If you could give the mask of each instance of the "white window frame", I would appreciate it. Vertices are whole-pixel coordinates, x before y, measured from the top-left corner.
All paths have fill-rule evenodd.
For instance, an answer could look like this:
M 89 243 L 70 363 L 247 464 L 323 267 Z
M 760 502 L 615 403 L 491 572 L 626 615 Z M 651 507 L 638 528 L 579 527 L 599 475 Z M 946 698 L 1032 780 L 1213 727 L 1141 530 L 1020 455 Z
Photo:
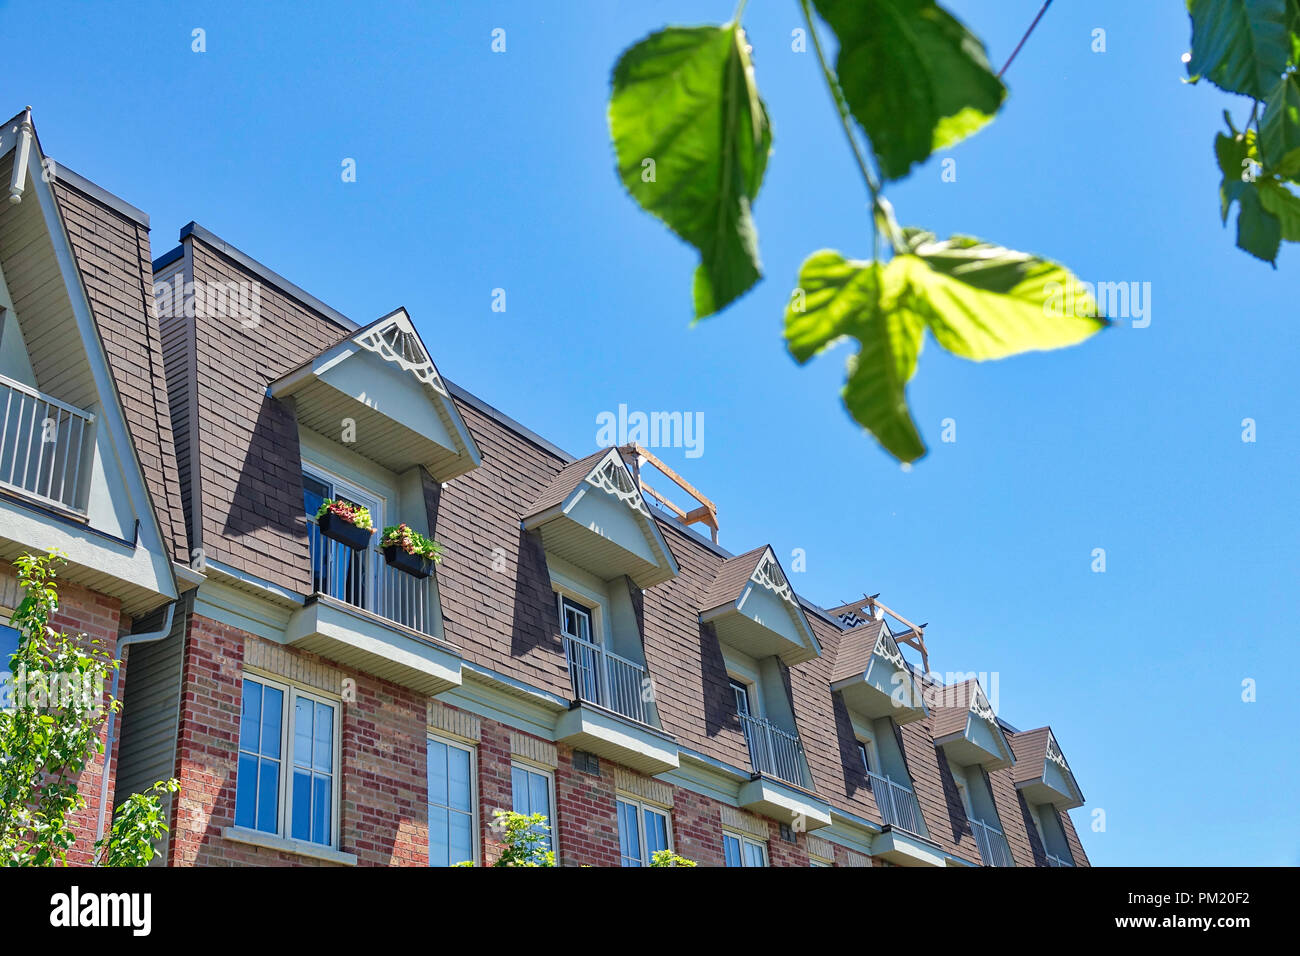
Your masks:
M 671 809 L 619 791 L 616 794 L 616 824 L 620 831 L 621 839 L 621 817 L 618 813 L 618 803 L 625 803 L 635 808 L 642 867 L 650 867 L 651 857 L 647 844 L 645 823 L 643 813 L 648 810 L 665 818 L 666 827 L 667 851 L 674 852 L 674 841 Z M 623 857 L 620 845 L 620 866 L 622 866 Z
M 474 865 L 479 866 L 481 838 L 479 827 L 479 803 L 477 773 L 477 747 L 452 738 L 430 733 L 426 741 L 426 779 L 428 771 L 428 742 L 434 742 L 469 753 L 470 791 L 470 807 L 473 859 Z M 432 808 L 432 804 L 426 792 L 426 809 Z M 451 860 L 448 865 L 455 865 Z M 432 843 L 431 839 L 427 842 Z
M 879 764 L 878 758 L 874 751 L 874 742 L 869 738 L 864 738 L 860 736 L 856 738 L 856 742 L 861 751 L 859 756 L 865 755 L 867 765 L 863 769 L 869 773 L 884 776 Z
M 724 867 L 726 867 L 725 858 L 725 838 L 730 837 L 739 841 L 741 850 L 740 854 L 741 868 L 747 868 L 745 849 L 747 845 L 756 847 L 761 851 L 763 860 L 762 867 L 771 867 L 770 858 L 767 841 L 759 840 L 740 831 L 724 827 L 722 831 L 724 842 L 723 846 L 724 854 Z
M 241 676 L 240 723 L 242 728 L 243 713 L 242 702 L 242 682 L 248 680 L 283 691 L 281 720 L 280 775 L 277 798 L 277 827 L 272 836 L 310 846 L 339 850 L 341 792 L 342 788 L 341 746 L 343 711 L 341 698 L 297 686 L 255 671 L 245 671 Z M 294 766 L 292 749 L 296 722 L 296 701 L 300 697 L 331 706 L 334 715 L 332 723 L 331 820 L 330 843 L 324 844 L 292 836 L 292 781 Z M 235 785 L 237 798 L 239 785 L 237 756 Z M 252 832 L 264 834 L 268 832 L 253 828 Z M 236 739 L 236 750 L 240 753 Z
M 548 797 L 551 811 L 547 819 L 548 833 L 550 844 L 549 849 L 559 857 L 558 818 L 558 811 L 556 793 L 555 769 L 514 757 L 511 761 L 511 806 L 513 810 L 514 799 L 513 772 L 516 768 L 545 777 L 548 785 Z

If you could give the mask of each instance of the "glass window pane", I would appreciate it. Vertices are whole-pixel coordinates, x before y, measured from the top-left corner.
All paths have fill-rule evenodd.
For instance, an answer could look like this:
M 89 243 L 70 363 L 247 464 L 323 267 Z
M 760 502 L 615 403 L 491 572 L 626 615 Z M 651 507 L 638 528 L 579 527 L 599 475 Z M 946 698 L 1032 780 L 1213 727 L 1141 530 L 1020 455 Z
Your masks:
M 472 815 L 464 813 L 452 813 L 450 819 L 450 832 L 448 841 L 449 849 L 449 863 L 456 863 L 474 859 L 472 821 Z
M 261 719 L 262 685 L 254 681 L 247 680 L 243 681 L 243 697 L 239 748 L 254 753 L 259 751 L 259 738 Z
M 739 839 L 725 833 L 723 837 L 724 846 L 725 866 L 730 867 L 738 867 L 743 866 Z
M 262 709 L 262 727 L 260 752 L 263 756 L 279 759 L 281 750 L 281 732 L 284 691 L 266 685 L 263 690 Z
M 619 800 L 617 804 L 617 815 L 619 832 L 620 850 L 623 866 L 640 866 L 642 859 L 637 816 L 637 808 L 632 804 Z
M 294 731 L 294 746 L 293 757 L 295 765 L 310 768 L 312 754 L 313 702 L 308 698 L 299 696 L 295 698 Z
M 471 811 L 472 794 L 471 767 L 470 752 L 452 747 L 448 754 L 448 805 L 455 809 L 466 812 Z
M 550 823 L 549 788 L 547 778 L 540 774 L 528 773 L 530 794 L 530 799 L 529 803 L 533 813 L 540 813 L 547 817 L 547 822 Z
M 646 844 L 646 860 L 652 860 L 655 852 L 669 849 L 667 819 L 665 815 L 645 807 L 643 814 Z
M 332 777 L 316 773 L 312 778 L 313 788 L 312 811 L 312 827 L 311 840 L 316 843 L 329 846 L 332 841 Z
M 239 757 L 236 784 L 235 825 L 251 829 L 256 826 L 256 798 L 258 779 L 257 771 L 258 763 L 257 757 L 241 753 Z
M 760 867 L 765 866 L 765 853 L 761 845 L 751 843 L 747 841 L 744 846 L 745 854 L 745 866 L 754 867 Z
M 429 815 L 429 840 L 430 850 L 429 861 L 431 867 L 445 867 L 456 861 L 450 860 L 449 831 L 449 812 L 443 807 L 431 805 Z
M 291 805 L 292 815 L 291 836 L 295 839 L 308 840 L 311 830 L 311 782 L 310 773 L 304 770 L 294 769 L 292 779 Z
M 278 805 L 280 770 L 278 762 L 266 759 L 260 761 L 257 801 L 256 829 L 273 833 L 278 832 Z
M 304 500 L 305 510 L 308 516 L 314 518 L 323 500 L 331 496 L 330 486 L 311 475 L 303 473 Z
M 512 810 L 517 813 L 530 814 L 529 803 L 528 772 L 516 767 L 512 769 Z
M 442 806 L 448 806 L 449 786 L 447 765 L 449 746 L 435 741 L 429 741 L 428 778 L 428 797 L 431 805 Z
M 332 773 L 333 745 L 333 727 L 334 707 L 321 702 L 315 702 L 314 747 L 313 765 L 316 769 L 325 773 Z

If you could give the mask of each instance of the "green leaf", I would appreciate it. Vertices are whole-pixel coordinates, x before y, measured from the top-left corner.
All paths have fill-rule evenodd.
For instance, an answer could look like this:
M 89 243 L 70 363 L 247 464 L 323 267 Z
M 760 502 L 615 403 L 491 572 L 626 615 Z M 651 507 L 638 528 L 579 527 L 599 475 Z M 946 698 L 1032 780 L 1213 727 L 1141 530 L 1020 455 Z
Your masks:
M 639 204 L 699 251 L 701 260 L 693 281 L 695 319 L 713 314 L 746 292 L 761 276 L 757 234 L 750 208 L 762 183 L 772 139 L 765 107 L 758 95 L 744 32 L 731 24 L 720 27 L 669 27 L 626 49 L 614 68 L 609 119 L 621 180 Z
M 1282 226 L 1277 213 L 1266 207 L 1261 196 L 1261 185 L 1273 181 L 1262 178 L 1255 151 L 1255 142 L 1252 132 L 1234 137 L 1221 133 L 1216 136 L 1215 150 L 1222 177 L 1220 188 L 1221 215 L 1225 225 L 1233 202 L 1238 204 L 1236 243 L 1239 248 L 1264 261 L 1275 263 L 1282 236 Z M 1284 206 L 1284 196 L 1271 196 L 1268 201 L 1276 207 Z M 1279 184 L 1277 190 L 1290 196 Z
M 1300 77 L 1290 72 L 1278 83 L 1268 97 L 1263 115 L 1259 125 L 1259 147 L 1265 164 L 1271 168 L 1286 167 L 1291 168 L 1296 165 L 1296 159 L 1300 154 Z
M 847 410 L 857 422 L 870 431 L 887 451 L 900 461 L 911 462 L 925 455 L 926 449 L 907 408 L 904 388 L 915 372 L 924 329 L 921 319 L 901 301 L 903 293 L 894 264 L 882 267 L 878 262 L 847 260 L 835 251 L 823 250 L 811 255 L 800 268 L 798 292 L 786 311 L 786 338 L 792 355 L 801 363 L 847 336 L 858 340 L 861 350 L 847 362 L 847 379 L 842 395 Z
M 1275 265 L 1282 236 L 1281 225 L 1277 217 L 1264 208 L 1257 184 L 1247 184 L 1240 194 L 1239 201 L 1240 209 L 1237 222 L 1237 246 L 1255 257 Z
M 1056 349 L 1076 344 L 1110 324 L 1100 313 L 1091 291 L 1064 267 L 1052 261 L 960 235 L 940 242 L 930 233 L 908 228 L 904 232 L 910 252 L 895 258 L 890 265 L 903 270 L 911 301 L 941 346 L 959 356 L 977 361 L 1001 358 L 1028 351 Z
M 1257 184 L 1261 204 L 1264 210 L 1279 220 L 1282 239 L 1293 242 L 1300 242 L 1300 198 L 1276 180 L 1262 179 Z
M 992 70 L 980 40 L 933 0 L 814 0 L 818 12 L 836 33 L 840 45 L 836 65 L 839 82 L 854 117 L 868 135 L 883 176 L 895 180 L 906 175 L 914 164 L 978 131 L 994 117 L 1007 92 Z
M 1194 79 L 1204 76 L 1221 89 L 1263 100 L 1276 85 L 1292 54 L 1292 39 L 1289 33 L 1286 0 L 1188 0 L 1188 8 L 1192 23 L 1191 56 L 1187 66 L 1189 75 Z

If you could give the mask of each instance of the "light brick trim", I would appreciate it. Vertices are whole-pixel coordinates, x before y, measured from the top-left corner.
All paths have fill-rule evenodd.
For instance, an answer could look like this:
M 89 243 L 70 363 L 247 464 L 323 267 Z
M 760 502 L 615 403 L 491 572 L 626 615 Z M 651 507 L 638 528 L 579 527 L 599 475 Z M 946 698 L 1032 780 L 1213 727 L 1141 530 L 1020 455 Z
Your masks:
M 15 609 L 22 599 L 23 595 L 16 573 L 4 568 L 0 573 L 0 607 Z
M 852 867 L 868 867 L 873 866 L 869 857 L 854 851 L 847 851 L 847 866 Z
M 809 855 L 824 860 L 833 862 L 835 858 L 834 845 L 824 838 L 811 834 L 806 834 L 806 849 Z
M 436 700 L 428 700 L 427 705 L 427 725 L 429 729 L 449 734 L 462 739 L 477 742 L 481 740 L 481 721 L 477 716 L 448 707 Z
M 346 676 L 342 670 L 324 663 L 307 659 L 280 645 L 248 635 L 245 639 L 243 666 L 283 678 L 295 684 L 323 691 L 332 695 L 341 695 L 344 690 L 343 682 Z
M 616 765 L 614 769 L 614 779 L 616 790 L 638 797 L 667 808 L 673 808 L 673 788 L 664 782 L 636 774 Z
M 538 764 L 554 769 L 558 767 L 558 755 L 556 745 L 527 735 L 512 731 L 510 735 L 511 755 L 519 756 Z
M 733 807 L 723 805 L 720 809 L 720 816 L 722 825 L 748 834 L 760 840 L 768 840 L 770 834 L 768 826 L 764 821 L 753 815 Z

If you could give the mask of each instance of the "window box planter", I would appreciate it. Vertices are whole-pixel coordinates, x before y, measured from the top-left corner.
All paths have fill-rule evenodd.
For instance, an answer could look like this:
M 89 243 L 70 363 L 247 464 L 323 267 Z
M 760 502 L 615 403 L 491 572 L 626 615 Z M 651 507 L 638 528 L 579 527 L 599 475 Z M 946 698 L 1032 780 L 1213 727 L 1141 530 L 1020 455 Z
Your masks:
M 358 528 L 354 523 L 345 521 L 337 515 L 327 512 L 319 517 L 318 524 L 322 534 L 355 550 L 360 550 L 367 547 L 375 529 Z
M 427 578 L 432 571 L 433 562 L 429 558 L 411 554 L 396 544 L 384 546 L 383 553 L 387 564 L 416 578 Z

